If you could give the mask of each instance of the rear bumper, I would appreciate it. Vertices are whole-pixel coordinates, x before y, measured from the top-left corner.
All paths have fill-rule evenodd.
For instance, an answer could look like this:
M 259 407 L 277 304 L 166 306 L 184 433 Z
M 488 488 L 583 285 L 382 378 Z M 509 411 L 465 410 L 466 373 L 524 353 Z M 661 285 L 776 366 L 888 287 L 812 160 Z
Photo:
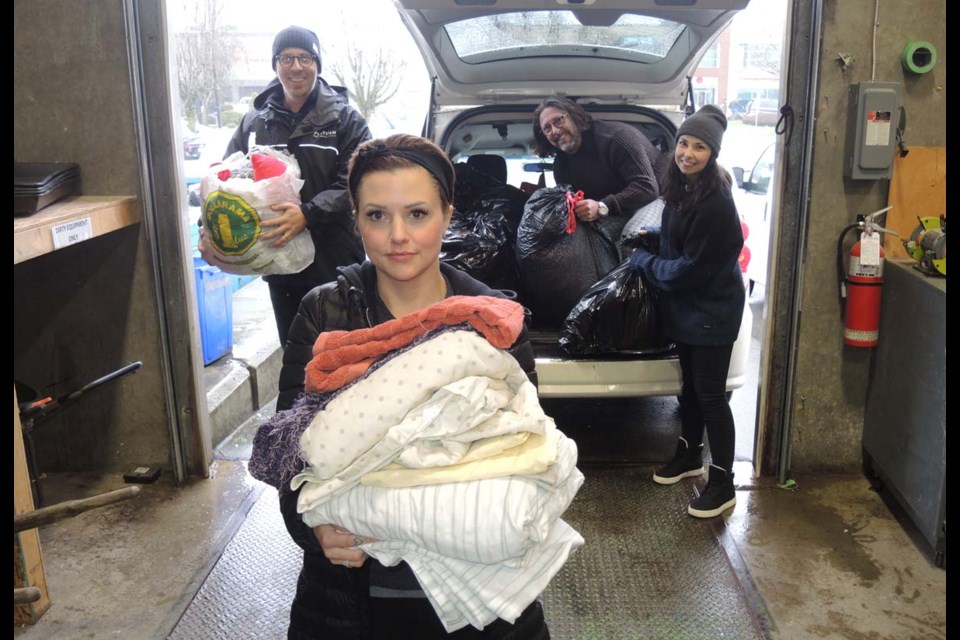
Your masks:
M 674 352 L 665 357 L 652 359 L 576 359 L 552 356 L 538 356 L 536 360 L 539 394 L 543 398 L 630 397 L 679 395 L 681 391 L 681 377 L 679 361 Z M 749 305 L 745 304 L 740 331 L 732 353 L 726 389 L 732 391 L 743 386 L 746 380 L 752 329 L 752 315 Z
M 620 397 L 678 395 L 680 391 L 680 366 L 675 356 L 668 359 L 644 361 L 565 360 L 552 358 L 537 359 L 538 388 L 540 397 Z

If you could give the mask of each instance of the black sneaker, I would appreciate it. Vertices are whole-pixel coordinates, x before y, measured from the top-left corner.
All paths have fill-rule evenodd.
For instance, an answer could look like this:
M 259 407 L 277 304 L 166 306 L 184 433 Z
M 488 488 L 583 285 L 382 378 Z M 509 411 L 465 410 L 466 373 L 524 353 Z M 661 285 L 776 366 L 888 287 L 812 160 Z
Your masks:
M 702 475 L 705 471 L 702 458 L 703 443 L 693 448 L 689 447 L 687 441 L 680 436 L 674 457 L 669 463 L 654 473 L 653 480 L 657 483 L 663 485 L 675 484 L 685 477 L 692 477 Z
M 735 488 L 733 482 L 733 473 L 711 464 L 708 482 L 702 494 L 688 505 L 688 513 L 692 516 L 699 518 L 710 518 L 719 515 L 736 504 Z

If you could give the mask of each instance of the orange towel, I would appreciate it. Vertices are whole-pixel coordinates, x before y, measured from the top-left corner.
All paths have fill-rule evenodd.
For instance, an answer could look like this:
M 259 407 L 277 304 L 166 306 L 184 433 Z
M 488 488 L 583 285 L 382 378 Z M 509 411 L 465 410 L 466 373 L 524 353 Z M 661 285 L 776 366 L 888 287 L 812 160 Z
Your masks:
M 417 338 L 438 327 L 468 324 L 479 332 L 495 347 L 506 349 L 512 346 L 522 330 L 524 314 L 522 306 L 511 300 L 486 296 L 453 296 L 417 312 L 368 328 L 349 331 L 333 331 L 321 333 L 313 348 L 313 357 L 306 367 L 305 391 L 319 393 L 333 391 L 362 376 L 375 361 L 390 352 L 410 344 Z

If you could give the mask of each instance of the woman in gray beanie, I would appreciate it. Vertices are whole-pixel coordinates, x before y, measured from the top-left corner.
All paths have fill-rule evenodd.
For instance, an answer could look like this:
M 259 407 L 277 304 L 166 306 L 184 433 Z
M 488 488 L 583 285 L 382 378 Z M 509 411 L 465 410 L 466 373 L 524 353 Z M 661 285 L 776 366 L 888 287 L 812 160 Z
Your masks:
M 703 439 L 705 430 L 710 442 L 711 460 L 707 487 L 688 507 L 688 514 L 701 518 L 715 517 L 736 504 L 732 466 L 734 458 L 735 426 L 725 387 L 733 345 L 739 332 L 746 296 L 739 258 L 743 245 L 742 229 L 732 195 L 730 175 L 716 164 L 727 122 L 723 112 L 714 105 L 706 105 L 683 122 L 677 132 L 673 161 L 666 166 L 660 191 L 666 203 L 660 227 L 642 230 L 649 239 L 660 239 L 656 252 L 639 247 L 630 257 L 631 266 L 660 290 L 665 333 L 677 344 L 682 374 L 681 411 L 681 433 L 673 460 L 655 472 L 652 480 L 663 485 L 676 484 L 681 478 L 703 475 Z

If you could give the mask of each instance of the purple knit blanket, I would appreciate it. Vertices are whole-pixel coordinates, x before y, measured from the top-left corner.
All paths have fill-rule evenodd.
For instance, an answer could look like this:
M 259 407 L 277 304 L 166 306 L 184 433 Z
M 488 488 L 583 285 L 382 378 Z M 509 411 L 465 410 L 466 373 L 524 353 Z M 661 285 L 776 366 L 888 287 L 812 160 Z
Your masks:
M 290 483 L 294 476 L 304 468 L 305 464 L 300 455 L 300 437 L 316 416 L 338 392 L 320 393 L 302 393 L 290 408 L 279 412 L 258 428 L 253 441 L 251 455 L 248 465 L 248 470 L 253 477 L 270 485 L 281 491 L 289 491 Z

